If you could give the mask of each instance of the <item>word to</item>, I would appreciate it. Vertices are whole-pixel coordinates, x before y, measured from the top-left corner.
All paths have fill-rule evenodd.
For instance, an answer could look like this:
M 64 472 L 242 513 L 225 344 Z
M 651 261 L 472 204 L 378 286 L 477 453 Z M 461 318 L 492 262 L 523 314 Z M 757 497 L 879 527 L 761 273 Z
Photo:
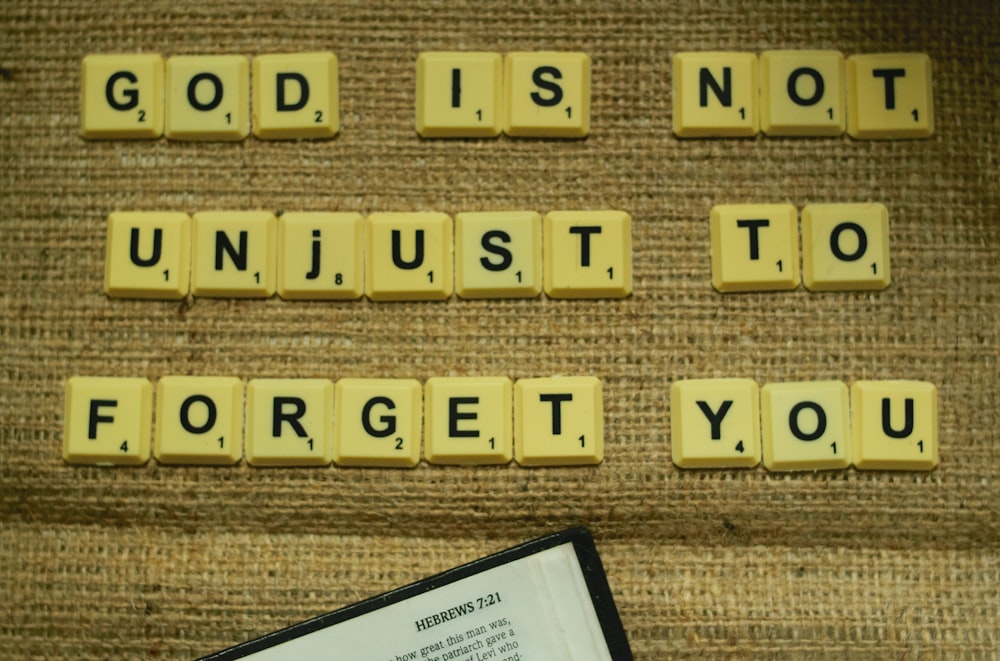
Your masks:
M 716 205 L 711 211 L 710 224 L 713 287 L 720 292 L 779 290 L 795 290 L 800 284 L 798 219 L 796 208 L 789 204 Z M 888 288 L 890 280 L 888 211 L 883 204 L 810 204 L 802 209 L 802 279 L 807 289 L 814 291 L 876 290 Z

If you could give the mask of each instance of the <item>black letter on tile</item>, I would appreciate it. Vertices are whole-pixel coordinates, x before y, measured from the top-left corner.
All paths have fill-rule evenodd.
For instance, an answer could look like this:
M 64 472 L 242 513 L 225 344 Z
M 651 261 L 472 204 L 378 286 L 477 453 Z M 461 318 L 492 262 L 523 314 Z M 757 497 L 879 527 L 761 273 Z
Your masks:
M 872 71 L 873 76 L 877 78 L 883 78 L 885 87 L 885 109 L 890 110 L 895 109 L 895 93 L 894 82 L 896 77 L 905 77 L 905 69 L 898 68 L 896 69 L 876 69 Z
M 301 110 L 307 103 L 310 95 L 310 88 L 307 80 L 301 73 L 278 73 L 276 76 L 276 110 L 280 112 Z M 297 82 L 300 88 L 300 96 L 298 101 L 290 104 L 286 102 L 285 82 L 290 80 Z
M 540 401 L 552 403 L 552 435 L 561 435 L 561 403 L 567 401 L 572 401 L 573 397 L 572 394 L 541 394 L 539 397 Z
M 223 94 L 223 85 L 221 80 L 215 74 L 204 72 L 193 76 L 190 81 L 187 90 L 187 97 L 190 105 L 197 110 L 202 111 L 209 111 L 219 106 L 222 100 Z M 196 86 L 203 80 L 207 80 L 214 86 L 214 94 L 212 100 L 205 104 L 200 103 L 196 94 Z
M 581 266 L 586 267 L 590 266 L 590 234 L 601 234 L 603 229 L 599 226 L 574 226 L 569 228 L 569 234 L 581 234 Z
M 371 412 L 373 407 L 377 404 L 384 405 L 387 409 L 391 410 L 395 409 L 395 404 L 390 398 L 378 396 L 370 399 L 366 402 L 363 408 L 361 422 L 366 433 L 373 437 L 382 438 L 390 436 L 394 434 L 396 429 L 396 416 L 384 415 L 378 419 L 386 425 L 380 429 L 376 429 L 371 423 Z
M 459 108 L 461 104 L 460 102 L 461 96 L 461 69 L 453 68 L 452 71 L 452 85 L 451 108 Z
M 900 439 L 906 438 L 912 434 L 914 423 L 914 400 L 911 398 L 906 398 L 904 402 L 904 414 L 905 418 L 902 430 L 898 430 L 893 429 L 891 423 L 890 398 L 883 398 L 882 403 L 882 425 L 883 431 L 888 437 Z
M 830 247 L 833 254 L 839 259 L 846 262 L 858 260 L 864 255 L 867 249 L 867 236 L 863 227 L 856 223 L 852 222 L 842 222 L 833 229 L 830 239 Z M 841 233 L 846 230 L 851 230 L 857 235 L 858 245 L 857 250 L 850 254 L 845 253 L 840 247 L 839 237 Z
M 273 402 L 272 436 L 276 438 L 281 436 L 281 422 L 288 422 L 297 436 L 301 438 L 305 438 L 309 436 L 299 420 L 306 412 L 306 404 L 304 400 L 298 397 L 287 397 L 275 396 Z M 285 405 L 290 405 L 294 407 L 294 411 L 290 413 L 284 411 Z
M 723 67 L 723 84 L 720 86 L 707 67 L 702 67 L 699 72 L 699 105 L 702 107 L 708 107 L 708 91 L 710 87 L 723 107 L 731 107 L 732 101 L 731 67 Z
M 391 234 L 392 250 L 392 260 L 396 267 L 406 270 L 411 270 L 419 268 L 423 262 L 424 258 L 424 229 L 417 229 L 415 232 L 415 241 L 414 258 L 409 261 L 402 260 L 401 251 L 401 230 L 392 230 Z
M 88 429 L 88 440 L 96 440 L 97 436 L 97 424 L 103 422 L 114 422 L 114 417 L 110 415 L 100 415 L 99 410 L 100 407 L 117 407 L 118 400 L 109 400 L 99 399 L 90 401 L 90 411 Z
M 305 276 L 305 278 L 310 280 L 318 278 L 320 271 L 320 242 L 319 238 L 321 233 L 320 230 L 313 230 L 312 233 L 313 240 L 312 245 L 312 264 L 311 269 Z
M 512 252 L 501 246 L 490 242 L 495 239 L 504 243 L 510 243 L 512 239 L 507 232 L 500 230 L 491 230 L 483 234 L 481 241 L 482 248 L 488 252 L 500 256 L 500 263 L 492 263 L 488 258 L 482 257 L 480 260 L 481 265 L 487 270 L 496 272 L 505 270 L 511 266 L 512 262 Z
M 721 424 L 724 418 L 733 404 L 733 400 L 726 400 L 722 402 L 718 412 L 713 412 L 707 402 L 700 400 L 696 402 L 698 406 L 710 423 L 712 440 L 721 440 Z
M 158 263 L 160 259 L 162 244 L 162 229 L 156 227 L 153 232 L 153 238 L 152 255 L 148 258 L 143 258 L 139 256 L 139 228 L 132 227 L 130 234 L 130 259 L 136 266 L 145 267 L 149 267 Z
M 476 420 L 479 416 L 473 412 L 459 413 L 458 406 L 465 404 L 479 404 L 479 397 L 450 397 L 449 400 L 449 436 L 454 438 L 467 437 L 478 438 L 480 433 L 476 430 L 462 430 L 458 429 L 458 420 Z
M 543 66 L 535 69 L 532 75 L 532 80 L 535 85 L 540 88 L 551 92 L 551 96 L 546 98 L 537 92 L 532 92 L 530 96 L 533 102 L 537 105 L 545 107 L 550 107 L 558 105 L 561 101 L 563 97 L 563 91 L 560 85 L 550 80 L 546 80 L 543 76 L 548 75 L 557 80 L 562 78 L 561 72 L 558 68 L 551 66 Z
M 796 404 L 791 410 L 789 414 L 789 428 L 793 435 L 800 440 L 805 441 L 813 441 L 819 439 L 825 433 L 827 422 L 825 411 L 818 403 L 810 401 L 805 401 Z M 798 419 L 799 413 L 804 409 L 810 409 L 815 412 L 817 419 L 816 429 L 811 433 L 807 434 L 802 431 L 798 423 Z
M 180 423 L 184 430 L 192 434 L 201 434 L 207 432 L 213 428 L 217 419 L 217 409 L 213 400 L 205 395 L 198 394 L 187 397 L 180 407 L 179 416 Z M 192 424 L 189 417 L 190 413 L 190 407 L 196 403 L 201 403 L 205 405 L 206 409 L 206 420 L 202 425 L 196 426 Z
M 793 70 L 788 79 L 787 86 L 787 91 L 791 100 L 798 105 L 803 106 L 810 106 L 814 105 L 820 101 L 824 95 L 825 87 L 824 81 L 821 74 L 816 69 L 809 67 L 801 67 Z M 815 88 L 813 95 L 809 98 L 805 98 L 799 95 L 797 89 L 797 83 L 800 76 L 807 75 L 813 79 Z
M 223 251 L 229 256 L 238 270 L 243 271 L 247 269 L 247 249 L 248 233 L 244 230 L 239 232 L 239 250 L 237 251 L 229 239 L 225 231 L 219 230 L 216 233 L 215 270 L 220 271 L 223 269 Z
M 133 84 L 137 83 L 138 79 L 132 72 L 126 71 L 120 71 L 111 75 L 106 83 L 105 92 L 107 102 L 113 109 L 121 111 L 130 110 L 136 108 L 139 103 L 139 95 L 138 90 L 132 88 L 122 89 L 122 95 L 127 101 L 119 101 L 114 98 L 114 85 L 118 80 L 123 79 Z
M 737 220 L 737 226 L 741 228 L 748 228 L 750 233 L 749 236 L 750 260 L 759 260 L 759 244 L 758 229 L 761 227 L 769 227 L 769 220 L 765 219 L 751 219 L 749 220 Z

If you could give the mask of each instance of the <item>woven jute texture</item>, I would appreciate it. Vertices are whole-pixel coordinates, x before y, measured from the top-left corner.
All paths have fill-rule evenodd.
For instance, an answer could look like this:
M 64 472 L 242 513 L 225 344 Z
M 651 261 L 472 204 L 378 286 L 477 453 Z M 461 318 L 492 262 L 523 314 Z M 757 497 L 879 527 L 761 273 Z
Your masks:
M 988 2 L 567 2 L 256 2 L 174 0 L 121 3 L 16 0 L 0 6 L 0 656 L 4 658 L 190 658 L 294 623 L 557 529 L 583 523 L 592 529 L 636 657 L 995 658 L 1000 651 L 1000 183 L 997 137 L 1000 5 Z M 189 467 L 90 468 L 64 465 L 61 455 L 65 379 L 73 375 L 160 377 L 171 373 L 253 377 L 379 377 L 596 375 L 604 384 L 606 460 L 596 468 L 420 467 L 412 469 Z M 106 219 L 111 210 L 214 210 L 475 211 L 609 208 L 626 210 L 633 216 L 635 294 L 619 301 L 508 300 L 408 303 L 193 300 L 186 303 L 110 300 L 102 293 Z M 749 377 L 759 382 L 899 378 L 932 381 L 939 389 L 941 464 L 931 473 L 860 472 L 779 475 L 760 469 L 681 471 L 671 464 L 669 386 L 674 380 L 701 377 Z M 671 135 L 671 58 L 682 50 L 836 49 L 844 53 L 925 52 L 933 59 L 936 133 L 925 141 L 856 141 L 849 138 L 679 140 Z M 80 60 L 89 53 L 241 54 L 333 50 L 341 62 L 342 130 L 332 141 L 208 143 L 145 141 L 86 142 L 79 137 Z M 889 208 L 893 283 L 885 292 L 717 294 L 710 285 L 709 212 L 719 202 L 871 202 Z M 575 50 L 593 58 L 592 134 L 585 140 L 419 140 L 414 129 L 415 58 L 426 50 Z

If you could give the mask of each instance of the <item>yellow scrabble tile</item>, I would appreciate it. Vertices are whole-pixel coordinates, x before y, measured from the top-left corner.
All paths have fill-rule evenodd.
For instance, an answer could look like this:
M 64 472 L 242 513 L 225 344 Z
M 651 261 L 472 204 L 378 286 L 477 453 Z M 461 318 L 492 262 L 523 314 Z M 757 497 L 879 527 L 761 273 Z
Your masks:
M 269 297 L 274 294 L 276 286 L 276 258 L 275 243 L 277 222 L 273 214 L 263 211 L 197 212 L 192 218 L 192 266 L 191 293 L 196 296 L 215 297 Z
M 598 464 L 603 460 L 604 452 L 602 383 L 595 377 L 520 378 L 514 385 L 515 411 L 514 453 L 517 462 L 523 466 L 578 465 Z
M 842 469 L 850 465 L 851 439 L 848 390 L 845 383 L 838 381 L 816 381 L 796 383 L 768 383 L 761 390 L 761 404 L 763 463 L 768 470 L 779 471 Z
M 500 134 L 502 126 L 502 56 L 497 53 L 475 52 L 423 52 L 418 55 L 416 77 L 416 130 L 423 137 L 492 137 Z
M 887 53 L 883 54 L 856 55 L 847 57 L 848 102 L 848 115 L 847 132 L 851 137 L 863 139 L 894 138 L 921 138 L 930 136 L 934 129 L 932 81 L 932 67 L 930 57 L 922 53 Z
M 345 378 L 336 383 L 335 439 L 333 459 L 336 464 L 346 466 L 414 467 L 420 459 L 421 413 L 421 385 L 413 379 L 381 379 Z
M 87 55 L 82 62 L 81 101 L 81 136 L 90 139 L 156 138 L 163 134 L 164 122 L 163 96 L 164 84 L 164 62 L 159 54 L 107 54 L 109 55 Z
M 671 387 L 672 458 L 674 465 L 684 468 L 754 467 L 761 461 L 759 390 L 753 379 L 730 378 L 726 379 L 698 379 L 675 381 Z
M 672 88 L 673 108 L 673 133 L 679 137 L 743 137 L 756 135 L 759 129 L 758 106 L 758 57 L 751 53 L 717 52 L 682 52 L 674 55 Z
M 157 299 L 182 299 L 188 294 L 190 285 L 191 233 L 191 221 L 187 214 L 175 212 L 112 212 L 108 218 L 104 284 L 107 295 L 111 297 Z
M 363 218 L 356 213 L 296 212 L 283 214 L 278 220 L 278 265 L 277 292 L 283 299 L 359 299 L 364 292 Z
M 543 219 L 544 273 L 544 288 L 547 295 L 553 298 L 625 298 L 632 290 L 631 222 L 630 215 L 622 211 L 551 211 Z
M 247 388 L 246 431 L 246 457 L 249 464 L 257 466 L 308 466 L 327 465 L 332 461 L 334 392 L 333 382 L 325 379 L 254 379 L 249 381 Z
M 235 141 L 248 137 L 250 126 L 250 87 L 249 62 L 246 57 L 234 55 L 215 56 L 174 56 L 166 60 L 166 112 L 165 135 L 168 139 L 179 140 Z
M 505 132 L 511 136 L 575 138 L 588 136 L 590 125 L 590 57 L 584 52 L 511 52 L 505 58 L 504 85 L 504 101 L 506 105 Z
M 716 205 L 711 212 L 710 228 L 711 240 L 712 282 L 714 288 L 721 292 L 788 290 L 797 288 L 800 280 L 798 252 L 797 212 L 794 206 L 787 204 L 763 205 Z
M 530 211 L 513 211 L 509 212 L 486 212 L 460 213 L 455 216 L 455 288 L 458 296 L 468 299 L 495 298 L 530 298 L 540 294 L 542 287 L 542 223 L 538 213 Z
M 366 218 L 366 295 L 374 301 L 408 300 L 446 300 L 453 292 L 452 233 L 452 219 L 444 213 L 373 213 Z
M 425 387 L 425 455 L 428 462 L 438 464 L 506 464 L 511 460 L 513 452 L 512 427 L 512 387 L 510 379 L 503 377 L 435 377 L 427 380 Z
M 239 378 L 231 377 L 166 376 L 159 379 L 156 389 L 156 426 L 153 451 L 157 461 L 166 464 L 187 464 L 220 465 L 233 464 L 239 461 L 243 452 L 243 385 Z
M 851 388 L 852 429 L 853 433 L 853 464 L 859 469 L 915 470 L 932 470 L 939 462 L 938 445 L 937 389 L 932 383 L 918 381 L 888 380 L 884 381 L 856 381 Z
M 838 51 L 784 50 L 763 51 L 759 60 L 760 90 L 760 128 L 765 134 L 773 136 L 835 136 L 844 133 L 846 125 L 844 56 Z
M 148 380 L 139 378 L 94 377 L 72 377 L 67 381 L 65 411 L 63 457 L 67 463 L 106 465 L 136 465 L 145 463 L 150 458 L 150 441 L 152 425 L 152 385 Z
M 337 57 L 331 52 L 309 52 L 303 53 L 259 55 L 253 61 L 253 133 L 263 139 L 331 138 L 339 131 L 339 82 Z
M 862 204 L 814 204 L 805 206 L 802 211 L 803 282 L 808 289 L 814 291 L 877 290 L 888 288 L 891 280 L 889 245 L 888 212 L 884 205 L 877 203 Z

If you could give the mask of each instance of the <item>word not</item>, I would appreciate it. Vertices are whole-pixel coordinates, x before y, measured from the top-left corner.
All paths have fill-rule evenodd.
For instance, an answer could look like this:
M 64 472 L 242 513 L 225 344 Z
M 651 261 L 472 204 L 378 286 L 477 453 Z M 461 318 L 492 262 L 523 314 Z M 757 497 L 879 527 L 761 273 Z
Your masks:
M 503 57 L 498 53 L 476 52 L 424 52 L 418 56 L 416 68 L 416 130 L 422 137 L 496 137 L 502 132 L 512 136 L 571 138 L 585 137 L 589 132 L 590 106 L 590 57 L 584 52 L 514 52 Z
M 937 389 L 931 383 L 905 380 L 857 381 L 849 388 L 841 381 L 826 381 L 766 384 L 761 390 L 753 379 L 700 379 L 677 381 L 671 385 L 672 459 L 679 468 L 754 467 L 762 461 L 770 471 L 844 469 L 853 464 L 857 469 L 932 470 L 938 463 Z
M 769 136 L 837 136 L 846 132 L 854 138 L 927 138 L 934 132 L 930 57 L 921 53 L 900 53 L 855 55 L 845 59 L 838 51 L 775 50 L 763 52 L 759 58 L 751 53 L 715 52 L 687 52 L 675 54 L 673 61 L 673 131 L 679 138 L 755 136 L 761 130 Z
M 250 59 L 239 55 L 169 57 L 166 62 L 157 54 L 86 55 L 82 63 L 81 134 L 90 139 L 157 138 L 163 135 L 172 140 L 234 141 L 246 138 L 250 131 Z M 260 139 L 331 138 L 339 131 L 338 60 L 332 52 L 261 55 L 253 59 L 253 132 Z
M 107 296 L 158 299 L 179 299 L 189 295 L 209 297 L 271 297 L 276 291 L 284 299 L 359 299 L 363 294 L 373 301 L 447 300 L 454 291 L 461 298 L 532 298 L 544 291 L 550 298 L 624 298 L 632 289 L 631 218 L 625 211 L 602 211 L 550 211 L 544 218 L 532 211 L 458 213 L 454 220 L 444 213 L 375 213 L 364 218 L 358 213 L 287 212 L 278 218 L 266 211 L 201 212 L 192 216 L 178 212 L 115 212 L 109 215 L 104 285 Z
M 721 292 L 792 290 L 799 286 L 799 240 L 796 208 L 789 204 L 756 205 L 718 205 L 712 208 L 710 222 L 712 274 L 712 286 Z M 880 290 L 891 283 L 889 256 L 888 210 L 883 204 L 809 204 L 802 209 L 802 281 L 810 291 Z
M 356 466 L 415 467 L 420 461 L 422 431 L 424 458 L 432 464 L 499 465 L 515 460 L 522 466 L 599 464 L 604 454 L 602 385 L 595 376 L 520 379 L 513 383 L 506 377 L 433 377 L 423 387 L 414 379 L 345 378 L 335 382 L 325 379 L 252 379 L 247 385 L 244 435 L 244 384 L 236 377 L 164 376 L 156 383 L 156 435 L 151 444 L 153 420 L 153 386 L 146 378 L 76 377 L 67 380 L 63 457 L 68 463 L 107 465 L 137 465 L 147 462 L 151 451 L 162 464 L 235 464 L 243 457 L 253 466 Z

